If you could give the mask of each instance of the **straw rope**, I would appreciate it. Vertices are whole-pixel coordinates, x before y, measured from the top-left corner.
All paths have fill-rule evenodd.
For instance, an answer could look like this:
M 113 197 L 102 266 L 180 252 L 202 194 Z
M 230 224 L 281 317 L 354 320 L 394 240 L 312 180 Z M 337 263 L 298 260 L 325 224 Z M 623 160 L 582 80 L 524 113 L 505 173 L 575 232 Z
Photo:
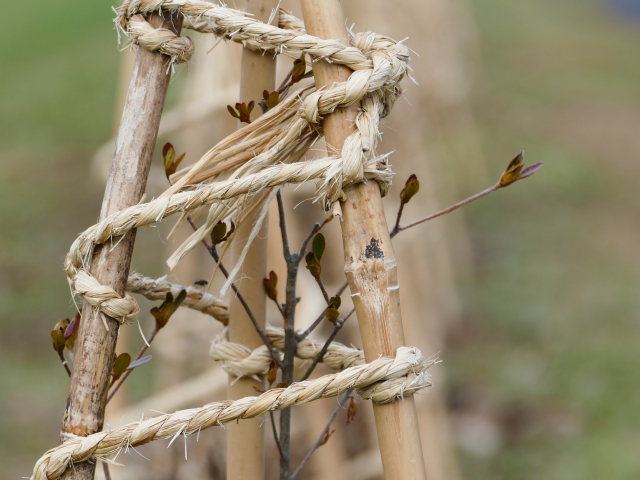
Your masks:
M 385 195 L 393 174 L 384 155 L 376 155 L 380 119 L 387 115 L 402 92 L 399 83 L 409 71 L 408 47 L 373 32 L 349 33 L 348 46 L 337 40 L 325 40 L 306 34 L 303 23 L 288 12 L 281 10 L 280 28 L 254 20 L 242 12 L 199 0 L 127 0 L 117 11 L 116 25 L 128 36 L 128 43 L 167 55 L 171 64 L 189 61 L 194 51 L 193 41 L 164 29 L 152 27 L 144 18 L 150 12 L 179 12 L 185 17 L 185 27 L 235 41 L 252 50 L 294 56 L 309 55 L 313 61 L 323 60 L 347 66 L 353 71 L 347 81 L 319 90 L 309 87 L 296 91 L 260 118 L 221 141 L 191 167 L 179 171 L 171 178 L 173 185 L 158 198 L 115 213 L 78 235 L 65 260 L 65 269 L 71 289 L 99 312 L 127 324 L 139 316 L 137 301 L 127 294 L 122 298 L 110 287 L 99 283 L 88 271 L 95 246 L 116 242 L 133 229 L 155 224 L 174 214 L 209 208 L 206 222 L 168 259 L 171 268 L 220 221 L 235 216 L 237 220 L 248 197 L 261 193 L 263 199 L 271 198 L 270 191 L 285 185 L 316 180 L 318 200 L 336 215 L 341 215 L 339 200 L 344 200 L 343 186 L 375 180 Z M 395 359 L 381 358 L 365 365 L 362 352 L 333 341 L 322 361 L 338 373 L 268 391 L 259 396 L 220 402 L 136 422 L 81 438 L 72 438 L 48 452 L 36 463 L 32 480 L 58 479 L 69 464 L 104 457 L 153 440 L 191 434 L 210 427 L 335 395 L 354 388 L 363 398 L 379 403 L 388 403 L 431 385 L 426 371 L 431 365 L 415 347 L 399 347 Z M 356 130 L 346 140 L 341 151 L 329 158 L 302 162 L 305 153 L 322 134 L 322 118 L 339 108 L 359 103 Z M 228 311 L 215 297 L 193 287 L 183 287 L 135 274 L 129 278 L 128 291 L 162 300 L 169 290 L 175 295 L 183 288 L 188 291 L 184 305 L 204 312 L 226 322 Z M 271 361 L 265 346 L 253 350 L 227 341 L 225 332 L 212 344 L 211 355 L 236 377 L 265 374 Z M 298 344 L 296 355 L 303 360 L 315 358 L 324 344 L 306 338 Z M 277 351 L 284 348 L 283 330 L 268 326 L 267 335 Z
M 216 361 L 220 362 L 226 372 L 237 377 L 256 377 L 260 375 L 264 375 L 268 372 L 272 359 L 267 347 L 263 345 L 253 350 L 241 344 L 229 342 L 226 328 L 213 340 L 209 355 Z M 332 342 L 329 346 L 321 361 L 328 367 L 334 370 L 340 371 L 350 367 L 365 364 L 364 351 L 346 346 L 338 342 Z M 305 338 L 297 343 L 296 356 L 303 360 L 313 360 L 321 351 L 325 342 Z M 265 330 L 266 335 L 276 351 L 283 352 L 285 342 L 284 329 L 268 325 Z
M 167 293 L 171 293 L 175 299 L 183 289 L 187 295 L 181 306 L 190 308 L 211 316 L 222 323 L 223 325 L 227 325 L 229 320 L 229 309 L 227 303 L 220 300 L 200 287 L 192 286 L 184 286 L 172 283 L 166 280 L 166 276 L 156 279 L 149 278 L 137 273 L 133 273 L 128 279 L 126 289 L 129 292 L 143 295 L 150 300 L 165 300 Z
M 74 243 L 65 260 L 65 268 L 72 290 L 102 313 L 126 323 L 136 320 L 140 312 L 137 303 L 131 296 L 120 297 L 111 287 L 99 283 L 87 270 L 95 246 L 126 234 L 131 229 L 156 223 L 170 215 L 207 205 L 212 205 L 207 221 L 170 259 L 171 267 L 212 229 L 217 222 L 238 210 L 242 197 L 269 188 L 318 178 L 318 194 L 327 209 L 334 205 L 334 213 L 340 215 L 339 199 L 343 198 L 342 186 L 373 179 L 380 183 L 383 193 L 387 190 L 392 174 L 384 156 L 375 156 L 375 148 L 379 135 L 379 120 L 388 113 L 401 91 L 398 84 L 408 69 L 408 49 L 388 38 L 369 32 L 350 35 L 350 47 L 333 40 L 323 40 L 306 34 L 299 29 L 283 29 L 256 21 L 239 11 L 197 0 L 127 0 L 118 10 L 117 24 L 125 28 L 131 42 L 169 55 L 173 61 L 185 61 L 193 52 L 193 43 L 164 29 L 154 29 L 141 15 L 155 11 L 179 11 L 188 19 L 191 27 L 242 43 L 249 48 L 277 53 L 308 54 L 312 57 L 346 65 L 354 71 L 347 81 L 321 91 L 303 91 L 277 106 L 257 122 L 231 136 L 242 141 L 233 143 L 223 140 L 215 155 L 207 154 L 158 199 L 118 212 L 82 233 Z M 322 116 L 359 101 L 361 106 L 356 122 L 357 131 L 348 137 L 338 158 L 285 164 L 301 158 L 317 137 Z M 225 158 L 229 161 L 239 154 L 238 145 L 248 147 L 253 155 L 201 178 L 195 190 L 179 192 L 203 171 Z M 231 173 L 229 180 L 208 184 L 203 183 L 224 173 Z M 290 13 L 284 20 L 290 26 L 300 25 Z M 300 103 L 298 113 L 293 108 L 296 102 Z
M 382 357 L 370 363 L 351 367 L 339 373 L 324 376 L 314 380 L 295 383 L 286 388 L 272 389 L 258 396 L 212 403 L 199 408 L 184 410 L 130 423 L 107 431 L 100 432 L 84 437 L 77 437 L 66 440 L 63 444 L 48 451 L 36 463 L 31 480 L 54 480 L 60 477 L 70 464 L 101 458 L 159 439 L 174 439 L 181 435 L 188 435 L 199 432 L 204 429 L 242 419 L 253 418 L 270 411 L 282 410 L 291 406 L 304 404 L 321 398 L 334 397 L 348 390 L 356 389 L 366 398 L 379 403 L 385 403 L 411 395 L 421 389 L 431 385 L 427 369 L 436 362 L 425 360 L 420 351 L 414 347 L 400 347 L 394 359 Z

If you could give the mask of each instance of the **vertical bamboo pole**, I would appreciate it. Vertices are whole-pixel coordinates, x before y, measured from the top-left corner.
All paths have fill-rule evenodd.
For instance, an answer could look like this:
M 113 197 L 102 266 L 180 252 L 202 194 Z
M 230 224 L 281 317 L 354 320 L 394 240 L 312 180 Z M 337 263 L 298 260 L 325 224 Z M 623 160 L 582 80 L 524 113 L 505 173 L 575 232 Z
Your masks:
M 345 188 L 347 200 L 342 203 L 343 219 L 342 223 L 345 263 L 345 270 L 356 310 L 365 353 L 366 360 L 370 362 L 380 355 L 393 356 L 397 348 L 405 343 L 400 309 L 396 259 L 392 248 L 378 185 L 374 181 Z M 426 475 L 413 396 L 387 405 L 373 405 L 384 471 L 386 480 L 426 479 Z M 345 39 L 347 34 L 340 0 L 301 0 L 303 15 L 307 32 L 321 38 Z M 324 121 L 324 131 L 327 144 L 339 151 L 348 135 L 353 132 L 358 106 L 354 105 L 327 116 Z M 314 73 L 317 87 L 346 81 L 350 73 L 348 68 L 321 62 L 314 63 Z
M 227 480 L 258 480 L 264 478 L 264 430 L 261 418 L 255 418 L 227 426 Z M 262 281 L 267 271 L 267 250 L 268 222 L 265 220 L 259 234 L 252 244 L 243 265 L 243 277 L 240 288 L 257 321 L 264 327 L 266 320 L 266 297 Z M 263 90 L 273 91 L 275 87 L 276 61 L 272 54 L 265 54 L 244 49 L 242 55 L 240 89 L 240 102 L 248 102 L 252 99 L 256 102 L 254 112 L 259 111 L 258 100 L 262 98 Z M 254 349 L 262 345 L 262 341 L 240 302 L 234 296 L 230 307 L 229 340 Z M 250 378 L 240 379 L 230 376 L 228 390 L 229 398 L 236 399 L 256 395 L 255 387 L 264 389 L 264 381 L 258 382 Z M 244 9 L 258 20 L 267 22 L 271 13 L 278 6 L 278 0 L 246 0 Z M 238 252 L 242 249 L 259 214 L 259 208 L 255 213 L 244 220 L 236 235 L 236 248 Z
M 139 48 L 137 54 L 117 138 L 115 151 L 102 205 L 100 219 L 106 218 L 109 214 L 136 204 L 144 192 L 170 76 L 167 72 L 168 57 Z M 109 329 L 105 329 L 100 315 L 94 315 L 91 306 L 85 304 L 82 313 L 78 348 L 71 379 L 61 435 L 63 441 L 70 435 L 85 436 L 102 430 L 111 371 L 119 329 L 119 321 L 107 318 Z M 113 287 L 120 295 L 124 295 L 135 238 L 135 230 L 113 247 L 109 245 L 96 247 L 89 271 L 102 283 Z M 68 469 L 62 477 L 68 480 L 91 480 L 94 474 L 95 463 L 84 462 Z M 168 12 L 163 16 L 152 14 L 148 20 L 153 26 L 166 28 L 178 33 L 182 24 L 182 15 L 171 18 Z

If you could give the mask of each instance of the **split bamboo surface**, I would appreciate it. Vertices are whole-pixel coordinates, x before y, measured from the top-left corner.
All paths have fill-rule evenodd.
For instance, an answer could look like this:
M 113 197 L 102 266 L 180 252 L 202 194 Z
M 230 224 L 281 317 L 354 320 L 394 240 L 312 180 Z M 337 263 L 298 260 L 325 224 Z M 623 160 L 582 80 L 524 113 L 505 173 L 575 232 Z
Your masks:
M 392 355 L 396 348 L 405 344 L 399 300 L 399 286 L 397 282 L 397 268 L 382 204 L 379 186 L 373 182 L 348 187 L 344 189 L 347 200 L 341 203 L 343 215 L 342 226 L 346 273 L 355 307 L 367 362 L 381 355 Z M 388 480 L 425 479 L 426 475 L 414 400 L 410 397 L 387 405 L 374 405 L 374 412 L 385 477 Z M 326 39 L 347 38 L 342 7 L 339 0 L 301 0 L 305 28 L 310 34 Z M 328 145 L 340 152 L 345 139 L 353 132 L 358 108 L 356 104 L 350 108 L 339 109 L 324 119 L 325 138 Z M 318 87 L 346 81 L 350 72 L 347 68 L 318 61 L 314 66 L 314 75 Z
M 138 49 L 116 143 L 116 147 L 99 218 L 104 219 L 110 214 L 138 203 L 144 193 L 162 111 L 170 78 L 167 57 L 142 49 Z M 77 350 L 69 390 L 69 395 L 63 419 L 62 440 L 74 435 L 83 436 L 102 430 L 104 415 L 120 322 L 95 313 L 91 306 L 86 303 L 83 309 Z M 90 271 L 103 284 L 110 285 L 119 295 L 124 295 L 136 233 L 132 231 L 114 246 L 107 244 L 97 248 L 92 259 Z M 89 480 L 94 476 L 95 463 L 86 462 L 66 471 L 63 478 L 77 480 Z M 179 33 L 182 22 L 181 16 L 151 15 L 150 23 Z M 146 115 L 139 114 L 144 110 Z
M 227 480 L 263 479 L 265 475 L 264 429 L 262 419 L 254 418 L 227 426 Z M 258 235 L 252 243 L 243 264 L 242 279 L 239 283 L 242 294 L 259 324 L 264 328 L 266 321 L 266 304 L 267 300 L 262 281 L 267 271 L 268 222 L 264 221 Z M 275 91 L 276 59 L 271 55 L 267 55 L 244 48 L 242 54 L 240 84 L 240 102 L 256 101 L 251 118 L 256 119 L 259 111 L 258 101 L 262 96 L 263 90 Z M 262 341 L 250 319 L 237 297 L 233 296 L 230 307 L 229 340 L 254 349 L 262 345 Z M 255 388 L 264 389 L 264 382 L 248 378 L 239 379 L 232 375 L 229 378 L 228 399 L 237 399 L 257 394 Z M 278 0 L 245 0 L 245 11 L 254 15 L 255 19 L 267 23 L 272 11 L 277 10 Z M 257 208 L 247 216 L 239 227 L 234 244 L 235 254 L 240 254 L 261 210 Z M 277 24 L 277 12 L 274 24 Z

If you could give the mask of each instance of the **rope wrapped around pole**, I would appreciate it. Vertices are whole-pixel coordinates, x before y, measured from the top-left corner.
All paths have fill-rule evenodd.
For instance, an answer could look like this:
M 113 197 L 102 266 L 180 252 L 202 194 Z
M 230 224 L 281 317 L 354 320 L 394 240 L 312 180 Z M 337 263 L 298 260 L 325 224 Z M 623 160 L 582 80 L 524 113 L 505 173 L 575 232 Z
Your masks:
M 416 347 L 402 347 L 397 350 L 395 359 L 382 357 L 370 363 L 351 367 L 339 373 L 324 376 L 314 380 L 295 383 L 286 388 L 277 388 L 269 390 L 259 396 L 211 403 L 202 407 L 180 411 L 134 422 L 84 437 L 72 438 L 45 453 L 35 465 L 31 480 L 57 480 L 71 464 L 98 458 L 106 458 L 123 450 L 161 439 L 174 439 L 181 435 L 191 435 L 204 429 L 242 419 L 253 418 L 265 413 L 307 403 L 322 398 L 335 397 L 348 390 L 357 389 L 362 396 L 375 402 L 386 403 L 411 395 L 421 389 L 431 385 L 427 369 L 434 364 L 434 360 L 427 361 Z

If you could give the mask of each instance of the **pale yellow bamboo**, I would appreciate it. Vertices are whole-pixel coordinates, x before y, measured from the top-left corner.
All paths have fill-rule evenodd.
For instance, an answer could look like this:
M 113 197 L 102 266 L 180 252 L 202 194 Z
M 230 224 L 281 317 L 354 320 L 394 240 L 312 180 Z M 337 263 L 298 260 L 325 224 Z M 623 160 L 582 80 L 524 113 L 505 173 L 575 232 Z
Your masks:
M 369 362 L 381 355 L 390 355 L 398 347 L 405 344 L 399 301 L 399 287 L 397 283 L 396 260 L 392 249 L 378 185 L 374 182 L 344 188 L 347 200 L 342 203 L 343 218 L 342 225 L 345 260 L 345 268 L 356 310 L 366 358 Z M 373 406 L 385 477 L 388 480 L 425 479 L 426 475 L 414 401 L 411 397 L 390 404 Z M 340 0 L 301 0 L 303 15 L 307 32 L 324 39 L 348 38 Z M 325 137 L 328 145 L 340 151 L 346 137 L 353 132 L 358 107 L 355 105 L 327 116 L 324 122 Z M 317 87 L 347 80 L 350 72 L 347 68 L 318 61 L 313 67 Z
M 264 478 L 264 430 L 261 419 L 257 418 L 230 425 L 227 429 L 227 480 L 258 480 Z M 252 244 L 243 265 L 243 278 L 240 283 L 241 292 L 258 322 L 264 327 L 266 320 L 266 297 L 262 282 L 267 270 L 267 250 L 268 222 L 264 222 L 259 234 Z M 256 101 L 251 117 L 256 119 L 260 111 L 258 102 L 262 97 L 263 90 L 273 91 L 275 87 L 276 61 L 273 55 L 265 54 L 244 49 L 242 55 L 240 89 L 240 102 Z M 263 344 L 261 339 L 240 302 L 234 297 L 230 305 L 229 339 L 253 349 Z M 255 387 L 264 389 L 264 382 L 246 378 L 239 379 L 230 375 L 229 380 L 228 395 L 231 400 L 256 395 Z M 250 13 L 258 20 L 267 22 L 273 10 L 277 8 L 278 0 L 245 0 L 245 10 Z M 261 210 L 256 208 L 239 227 L 234 248 L 236 253 L 240 253 Z

